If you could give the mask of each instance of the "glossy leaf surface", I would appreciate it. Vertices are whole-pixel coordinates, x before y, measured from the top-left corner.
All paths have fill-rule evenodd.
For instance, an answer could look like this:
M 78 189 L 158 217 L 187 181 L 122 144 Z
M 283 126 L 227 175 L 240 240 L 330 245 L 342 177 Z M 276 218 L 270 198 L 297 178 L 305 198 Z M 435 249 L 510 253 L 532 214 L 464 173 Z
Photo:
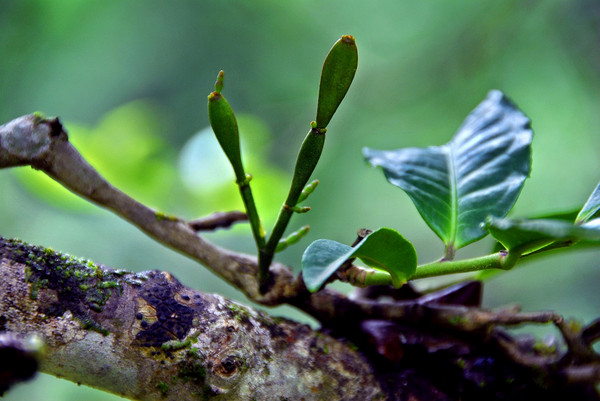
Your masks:
M 534 220 L 520 219 L 502 219 L 490 218 L 487 223 L 487 227 L 491 235 L 505 246 L 509 250 L 519 247 L 531 247 L 530 251 L 535 249 L 537 243 L 538 247 L 557 241 L 571 240 L 575 242 L 577 241 L 596 242 L 600 243 L 600 220 L 594 220 L 582 225 L 577 225 L 566 221 L 543 219 Z
M 597 216 L 598 212 L 600 209 L 600 182 L 590 196 L 581 210 L 575 219 L 576 223 L 582 223 L 587 221 Z
M 317 110 L 316 123 L 318 128 L 325 128 L 328 124 L 345 96 L 353 80 L 358 64 L 358 53 L 354 38 L 349 35 L 345 35 L 334 44 L 330 50 L 323 66 L 320 83 Z
M 558 212 L 546 214 L 531 216 L 521 219 L 522 221 L 526 220 L 530 221 L 537 220 L 535 221 L 542 220 L 559 221 L 564 222 L 570 225 L 575 219 L 578 213 L 578 210 L 569 210 L 571 211 Z M 505 249 L 507 248 L 499 241 L 496 241 L 492 249 L 492 252 L 495 253 Z M 489 231 L 490 221 L 499 219 L 494 219 L 490 217 L 486 223 L 486 227 Z
M 358 258 L 371 267 L 388 272 L 391 276 L 393 285 L 398 288 L 407 281 L 415 272 L 417 263 L 417 257 L 413 245 L 393 229 L 381 228 L 365 237 L 360 243 L 353 247 L 330 240 L 321 239 L 314 242 L 305 250 L 302 259 L 303 278 L 308 289 L 312 292 L 317 291 L 337 270 L 347 259 L 354 257 Z
M 237 182 L 241 182 L 245 180 L 245 174 L 241 156 L 239 133 L 237 121 L 234 112 L 226 99 L 220 92 L 223 87 L 223 70 L 219 74 L 215 87 L 216 91 L 212 92 L 208 97 L 208 115 L 210 124 L 223 151 L 229 160 L 235 173 Z
M 488 216 L 504 217 L 514 204 L 530 171 L 531 158 L 530 151 L 532 136 L 529 119 L 499 91 L 491 91 L 486 98 L 465 120 L 452 140 L 445 145 L 425 148 L 408 148 L 389 151 L 382 151 L 365 148 L 363 152 L 370 165 L 382 167 L 388 181 L 404 190 L 414 202 L 419 212 L 426 222 L 448 247 L 457 249 L 483 237 L 486 233 L 482 226 Z

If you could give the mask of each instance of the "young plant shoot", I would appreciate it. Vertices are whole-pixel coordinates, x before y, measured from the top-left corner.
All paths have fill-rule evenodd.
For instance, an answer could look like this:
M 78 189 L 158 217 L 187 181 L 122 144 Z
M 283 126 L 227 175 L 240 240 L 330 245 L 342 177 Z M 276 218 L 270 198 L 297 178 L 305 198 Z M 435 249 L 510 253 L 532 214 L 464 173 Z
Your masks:
M 238 128 L 233 111 L 221 93 L 223 85 L 223 71 L 219 73 L 214 92 L 209 95 L 209 121 L 223 150 L 232 164 L 253 232 L 258 250 L 259 271 L 258 273 L 261 292 L 266 292 L 269 287 L 269 269 L 275 253 L 295 242 L 308 232 L 307 226 L 292 234 L 285 241 L 281 241 L 293 213 L 304 213 L 309 211 L 311 207 L 300 207 L 296 205 L 305 200 L 318 184 L 316 180 L 307 185 L 321 155 L 324 145 L 326 128 L 347 92 L 352 82 L 357 68 L 358 58 L 357 48 L 353 36 L 346 35 L 337 41 L 330 50 L 323 65 L 319 90 L 316 120 L 311 123 L 311 128 L 304 141 L 299 152 L 289 191 L 270 236 L 266 240 L 250 189 L 249 182 L 250 176 L 245 174 L 240 152 Z
M 221 93 L 224 83 L 224 72 L 220 70 L 215 85 L 215 91 L 208 96 L 208 111 L 209 121 L 217 139 L 220 145 L 231 164 L 233 168 L 241 196 L 243 200 L 256 244 L 258 249 L 263 248 L 265 243 L 265 234 L 255 204 L 250 185 L 251 175 L 245 173 L 241 155 L 238 124 L 233 111 L 225 97 Z
M 600 246 L 600 219 L 596 219 L 600 204 L 600 186 L 594 191 L 573 222 L 553 219 L 504 219 L 516 201 L 530 172 L 532 133 L 529 120 L 501 91 L 491 91 L 486 98 L 466 119 L 452 140 L 444 145 L 425 148 L 409 148 L 387 151 L 365 148 L 363 152 L 366 159 L 372 166 L 381 167 L 387 180 L 407 193 L 425 221 L 444 243 L 445 251 L 440 261 L 416 266 L 416 256 L 408 255 L 413 246 L 396 232 L 389 229 L 376 230 L 353 247 L 328 240 L 317 240 L 306 249 L 302 259 L 303 278 L 309 291 L 316 291 L 334 278 L 359 286 L 386 284 L 400 287 L 405 281 L 449 274 L 512 268 L 521 258 L 553 249 L 568 247 L 579 241 Z M 463 260 L 453 260 L 456 250 L 482 238 L 489 233 L 499 242 L 498 251 L 485 256 Z M 361 248 L 368 242 L 376 250 L 377 262 Z M 363 268 L 346 263 L 350 257 L 356 257 L 371 268 Z M 384 238 L 382 230 L 387 230 Z
M 511 268 L 524 257 L 536 255 L 548 250 L 568 247 L 580 241 L 600 246 L 600 220 L 597 216 L 600 205 L 600 184 L 594 191 L 574 220 L 540 219 L 509 219 L 505 217 L 514 205 L 530 172 L 532 132 L 529 119 L 500 91 L 493 90 L 467 117 L 450 142 L 441 146 L 387 150 L 363 149 L 364 158 L 373 166 L 381 168 L 388 182 L 402 189 L 412 200 L 423 219 L 444 243 L 444 253 L 440 260 L 417 266 L 417 255 L 413 245 L 392 228 L 382 228 L 366 235 L 352 247 L 323 238 L 309 245 L 302 256 L 302 275 L 307 288 L 314 293 L 335 278 L 360 287 L 385 283 L 398 288 L 409 280 L 449 274 Z M 256 243 L 258 252 L 258 281 L 262 294 L 269 290 L 269 268 L 276 253 L 299 241 L 310 230 L 307 225 L 283 238 L 292 214 L 310 212 L 309 206 L 298 206 L 317 188 L 318 180 L 309 182 L 323 149 L 328 124 L 348 91 L 357 69 L 358 57 L 356 45 L 353 36 L 343 36 L 330 50 L 324 62 L 320 82 L 316 117 L 300 148 L 289 190 L 270 235 L 265 236 L 249 184 L 251 176 L 245 172 L 242 160 L 237 124 L 233 111 L 222 94 L 224 73 L 220 72 L 208 102 L 209 120 L 221 147 L 232 165 Z M 456 250 L 483 238 L 490 233 L 498 242 L 495 253 L 464 260 L 454 260 Z M 350 263 L 357 258 L 369 267 L 359 267 Z

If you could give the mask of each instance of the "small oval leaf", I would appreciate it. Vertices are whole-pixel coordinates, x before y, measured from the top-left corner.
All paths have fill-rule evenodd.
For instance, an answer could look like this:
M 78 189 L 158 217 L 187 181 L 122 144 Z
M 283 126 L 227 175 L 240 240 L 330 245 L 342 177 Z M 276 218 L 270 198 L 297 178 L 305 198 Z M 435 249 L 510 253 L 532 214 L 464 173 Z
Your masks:
M 321 287 L 338 268 L 350 257 L 354 250 L 352 247 L 332 240 L 323 239 L 319 239 L 310 244 L 306 249 L 302 257 L 302 272 L 304 281 L 307 288 L 310 292 L 317 292 Z
M 324 283 L 330 278 L 345 261 L 352 257 L 360 258 L 366 264 L 377 269 L 390 273 L 392 285 L 399 287 L 403 284 L 414 274 L 417 264 L 417 257 L 413 245 L 393 229 L 381 228 L 365 237 L 360 243 L 353 247 L 330 240 L 321 239 L 314 242 L 305 250 L 302 259 L 302 268 L 303 276 L 307 289 L 312 292 L 319 290 Z
M 329 123 L 331 119 L 347 92 L 353 80 L 358 64 L 358 53 L 354 38 L 349 35 L 345 35 L 335 43 L 329 52 L 324 63 L 321 76 L 317 109 L 316 124 L 316 128 L 325 128 Z

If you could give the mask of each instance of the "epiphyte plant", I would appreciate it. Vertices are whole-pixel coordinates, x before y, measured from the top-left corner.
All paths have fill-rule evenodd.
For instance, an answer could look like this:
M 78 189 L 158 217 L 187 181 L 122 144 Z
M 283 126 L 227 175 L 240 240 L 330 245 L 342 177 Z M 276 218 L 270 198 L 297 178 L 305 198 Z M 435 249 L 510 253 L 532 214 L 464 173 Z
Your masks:
M 223 88 L 224 72 L 219 73 L 215 86 L 215 91 L 208 96 L 208 113 L 210 123 L 221 147 L 232 165 L 240 192 L 252 230 L 258 252 L 258 279 L 261 292 L 266 292 L 269 287 L 269 269 L 275 253 L 296 242 L 308 232 L 308 226 L 303 227 L 286 238 L 282 239 L 293 213 L 305 213 L 311 208 L 297 206 L 311 194 L 318 185 L 318 181 L 308 182 L 317 164 L 323 149 L 328 124 L 345 96 L 353 80 L 358 64 L 358 53 L 354 38 L 349 35 L 344 35 L 332 46 L 324 62 L 320 80 L 316 119 L 311 123 L 311 127 L 300 148 L 288 194 L 272 230 L 268 238 L 263 228 L 252 194 L 250 186 L 251 175 L 246 173 L 243 165 L 239 142 L 239 132 L 234 112 L 221 92 Z
M 309 245 L 302 256 L 302 272 L 307 288 L 314 292 L 335 279 L 361 287 L 383 284 L 399 287 L 410 280 L 456 273 L 511 269 L 521 259 L 559 248 L 565 249 L 579 243 L 600 246 L 600 183 L 579 212 L 561 213 L 536 219 L 510 219 L 505 217 L 515 203 L 530 172 L 532 132 L 529 119 L 500 91 L 489 91 L 485 100 L 469 114 L 451 141 L 444 145 L 425 148 L 409 148 L 385 151 L 364 148 L 363 155 L 372 166 L 381 167 L 387 180 L 407 193 L 425 221 L 444 243 L 445 251 L 440 260 L 418 266 L 416 252 L 412 244 L 394 230 L 386 228 L 364 233 L 353 247 L 326 239 L 318 240 Z M 457 249 L 481 239 L 489 233 L 497 242 L 494 251 L 488 255 L 464 260 L 453 260 Z M 360 259 L 368 268 L 353 265 L 351 257 Z
M 467 117 L 451 141 L 443 145 L 424 148 L 407 148 L 388 151 L 365 148 L 363 152 L 365 158 L 372 166 L 381 168 L 387 180 L 407 193 L 424 220 L 444 243 L 444 253 L 439 260 L 419 265 L 416 250 L 408 240 L 391 228 L 363 231 L 353 246 L 325 239 L 318 240 L 309 245 L 302 256 L 302 275 L 308 290 L 314 292 L 335 279 L 361 287 L 386 283 L 398 288 L 410 280 L 450 274 L 512 269 L 519 260 L 551 250 L 570 247 L 575 244 L 600 245 L 600 183 L 580 212 L 555 214 L 542 219 L 509 219 L 505 217 L 514 205 L 530 173 L 532 132 L 529 119 L 501 91 L 493 90 Z M 353 36 L 344 36 L 334 44 L 324 62 L 320 83 L 316 117 L 300 149 L 289 191 L 271 233 L 267 236 L 262 226 L 250 188 L 251 175 L 245 173 L 240 150 L 238 129 L 233 111 L 222 94 L 224 73 L 219 73 L 214 91 L 208 98 L 209 120 L 218 140 L 233 168 L 258 250 L 258 276 L 261 293 L 269 289 L 269 268 L 275 254 L 300 240 L 310 229 L 306 226 L 282 238 L 293 213 L 306 213 L 311 207 L 299 206 L 317 187 L 318 179 L 308 183 L 322 152 L 328 124 L 346 94 L 355 74 L 358 62 L 357 48 Z M 454 260 L 456 250 L 483 238 L 489 234 L 497 241 L 494 251 L 484 256 L 461 260 Z M 367 267 L 353 265 L 355 259 L 361 260 Z

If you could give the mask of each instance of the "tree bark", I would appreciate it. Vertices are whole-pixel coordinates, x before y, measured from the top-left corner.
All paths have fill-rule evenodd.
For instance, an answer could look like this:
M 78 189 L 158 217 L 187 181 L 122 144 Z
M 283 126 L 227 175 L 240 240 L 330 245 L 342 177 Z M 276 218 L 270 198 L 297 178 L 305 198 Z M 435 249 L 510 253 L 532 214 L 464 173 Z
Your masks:
M 349 343 L 337 340 L 308 326 L 283 319 L 276 319 L 214 294 L 206 294 L 186 288 L 167 272 L 151 271 L 135 274 L 118 271 L 56 253 L 49 249 L 0 238 L 0 313 L 3 331 L 21 335 L 37 334 L 46 345 L 40 363 L 41 371 L 137 400 L 251 400 L 309 399 L 322 400 L 367 400 L 384 398 L 369 362 Z

